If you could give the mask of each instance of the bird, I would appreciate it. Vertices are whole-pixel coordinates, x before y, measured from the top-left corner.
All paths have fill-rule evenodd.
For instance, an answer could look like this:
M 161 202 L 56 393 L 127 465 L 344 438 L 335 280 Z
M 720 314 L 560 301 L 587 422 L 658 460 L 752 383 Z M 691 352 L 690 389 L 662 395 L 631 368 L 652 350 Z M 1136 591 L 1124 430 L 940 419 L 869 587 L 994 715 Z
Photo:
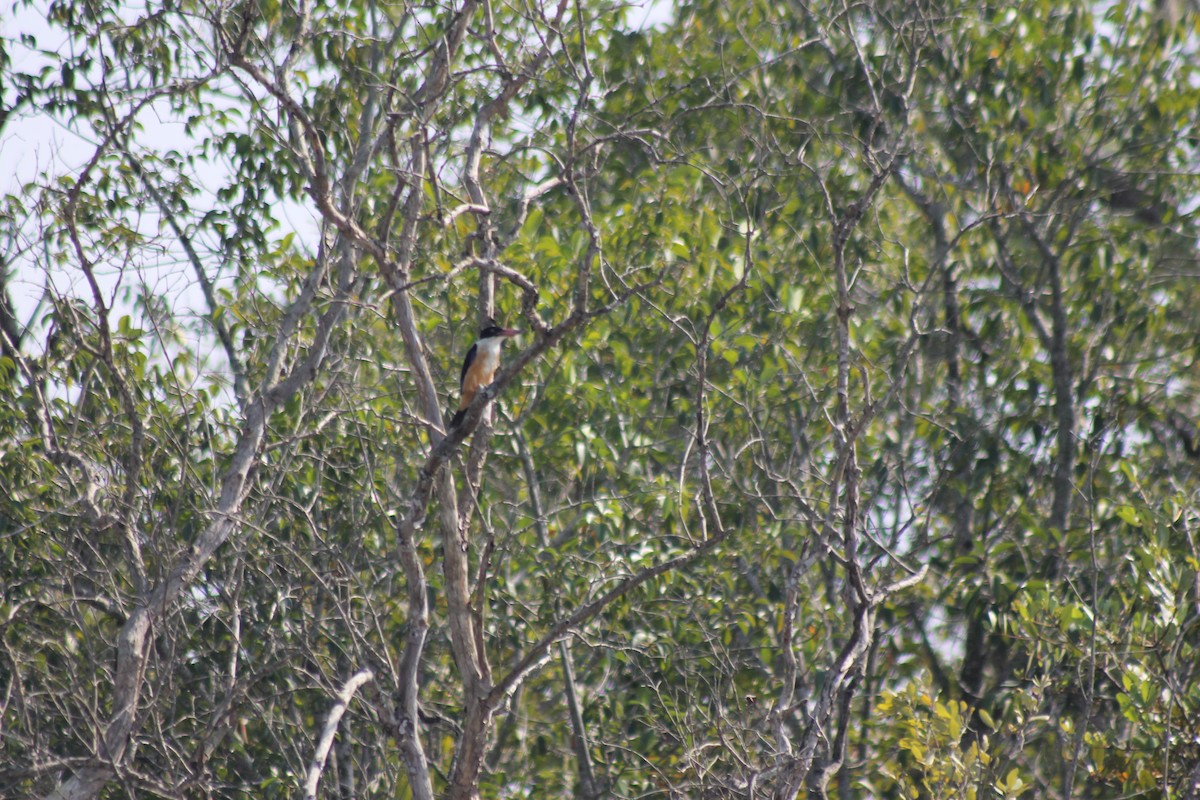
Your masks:
M 487 325 L 481 328 L 478 339 L 467 352 L 463 362 L 460 378 L 460 405 L 451 422 L 452 427 L 458 425 L 478 391 L 491 383 L 499 366 L 501 348 L 506 339 L 519 335 L 522 331 L 518 329 L 509 329 L 498 326 L 493 320 L 489 320 Z

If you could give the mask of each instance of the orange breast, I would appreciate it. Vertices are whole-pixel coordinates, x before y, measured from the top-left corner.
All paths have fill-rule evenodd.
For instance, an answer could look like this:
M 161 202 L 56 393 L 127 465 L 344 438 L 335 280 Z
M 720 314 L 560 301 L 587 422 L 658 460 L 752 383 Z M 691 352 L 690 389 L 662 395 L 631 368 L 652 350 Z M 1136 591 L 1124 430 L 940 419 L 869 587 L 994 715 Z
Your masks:
M 480 389 L 490 384 L 499 365 L 499 352 L 497 347 L 493 352 L 490 348 L 480 348 L 473 363 L 468 368 L 463 379 L 460 406 L 460 410 L 466 408 Z

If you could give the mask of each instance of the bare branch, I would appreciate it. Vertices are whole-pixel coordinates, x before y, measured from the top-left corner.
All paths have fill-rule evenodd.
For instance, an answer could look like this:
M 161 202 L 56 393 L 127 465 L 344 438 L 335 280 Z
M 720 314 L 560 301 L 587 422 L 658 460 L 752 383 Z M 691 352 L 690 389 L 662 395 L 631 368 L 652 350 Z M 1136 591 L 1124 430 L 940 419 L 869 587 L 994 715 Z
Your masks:
M 325 767 L 325 763 L 340 721 L 354 695 L 361 686 L 375 677 L 371 669 L 362 669 L 349 679 L 336 696 L 334 705 L 330 709 L 325 725 L 316 744 L 304 787 L 304 800 L 316 800 L 318 784 Z

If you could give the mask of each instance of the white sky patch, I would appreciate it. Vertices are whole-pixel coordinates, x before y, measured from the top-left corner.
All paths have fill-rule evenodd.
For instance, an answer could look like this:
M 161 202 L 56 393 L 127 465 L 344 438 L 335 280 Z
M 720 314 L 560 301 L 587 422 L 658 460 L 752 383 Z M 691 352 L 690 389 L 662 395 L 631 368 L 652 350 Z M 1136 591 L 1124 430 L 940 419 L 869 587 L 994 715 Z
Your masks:
M 651 30 L 665 28 L 674 22 L 676 14 L 676 4 L 670 0 L 649 0 L 648 2 L 632 4 L 633 9 L 629 15 L 629 21 L 635 30 Z
M 150 201 L 141 211 L 123 212 L 121 221 L 146 239 L 147 244 L 133 247 L 123 260 L 117 253 L 98 263 L 95 272 L 115 320 L 127 313 L 139 317 L 132 306 L 140 292 L 157 296 L 170 312 L 182 318 L 208 313 L 205 301 L 183 247 L 156 206 Z M 26 193 L 25 186 L 49 186 L 62 176 L 78 176 L 101 145 L 87 120 L 75 120 L 37 108 L 24 107 L 10 117 L 0 135 L 0 195 L 19 197 L 25 206 L 35 199 L 36 190 Z M 90 293 L 77 263 L 53 264 L 42 242 L 44 219 L 35 213 L 22 221 L 17 242 L 0 242 L 0 259 L 14 274 L 8 286 L 19 324 L 32 328 L 25 347 L 35 347 L 41 331 L 36 320 L 47 312 L 46 294 L 81 297 L 90 304 Z M 85 45 L 47 21 L 48 2 L 11 8 L 2 20 L 13 72 L 36 74 L 47 68 L 55 81 L 63 60 L 76 56 Z M 220 131 L 201 127 L 188 134 L 184 120 L 164 98 L 140 111 L 132 144 L 136 154 L 199 153 L 204 140 Z M 189 213 L 183 223 L 196 221 L 206 212 L 224 206 L 215 193 L 233 180 L 232 165 L 217 154 L 207 161 L 198 161 L 188 177 L 199 184 L 200 192 L 188 198 Z M 279 225 L 268 235 L 277 240 L 293 233 L 303 250 L 316 252 L 321 221 L 310 204 L 277 199 L 269 214 Z M 640 30 L 660 29 L 672 23 L 677 8 L 668 0 L 630 3 L 626 24 Z M 221 272 L 221 260 L 210 256 L 220 248 L 212 232 L 192 226 L 191 234 L 215 285 L 230 287 L 235 279 L 230 267 Z M 181 72 L 199 74 L 208 55 L 204 41 L 193 32 L 184 32 L 184 39 L 194 36 Z M 132 23 L 148 13 L 145 3 L 121 4 L 118 14 Z M 225 85 L 230 109 L 245 107 L 245 85 Z M 0 86 L 6 106 L 16 98 L 13 86 Z M 76 85 L 89 86 L 99 75 L 76 75 Z M 201 348 L 223 362 L 215 341 Z M 214 101 L 222 87 L 215 85 L 205 100 Z M 243 118 L 242 123 L 249 128 L 253 121 Z
M 97 264 L 95 274 L 115 318 L 133 313 L 132 300 L 141 292 L 158 296 L 173 313 L 186 317 L 207 313 L 206 303 L 184 249 L 155 204 L 148 202 L 143 210 L 119 214 L 120 221 L 146 238 L 147 244 L 138 248 L 136 263 L 110 259 Z M 78 176 L 95 154 L 100 143 L 89 123 L 27 106 L 11 116 L 0 136 L 0 195 L 17 197 L 27 207 L 40 190 L 25 191 L 27 186 L 50 186 L 62 176 Z M 35 340 L 39 331 L 37 320 L 47 309 L 44 299 L 47 289 L 60 296 L 91 297 L 78 264 L 52 264 L 41 242 L 44 220 L 33 214 L 21 223 L 18 241 L 0 243 L 4 262 L 14 273 L 8 287 L 19 323 L 31 327 Z M 47 22 L 45 4 L 17 8 L 4 22 L 13 71 L 36 74 L 45 69 L 60 71 L 60 58 L 70 57 L 81 45 Z M 185 125 L 186 117 L 175 112 L 165 96 L 140 111 L 131 144 L 136 155 L 199 154 L 204 139 L 220 131 L 203 127 L 189 134 Z M 199 191 L 188 198 L 189 214 L 180 220 L 188 228 L 215 285 L 230 287 L 235 276 L 219 272 L 220 259 L 204 258 L 219 247 L 212 234 L 190 225 L 207 212 L 222 207 L 216 193 L 233 179 L 232 167 L 223 156 L 197 162 L 188 176 L 199 185 Z M 301 203 L 278 201 L 270 214 L 280 224 L 270 235 L 278 239 L 292 232 L 310 250 L 316 250 L 319 226 L 315 212 Z M 241 88 L 228 85 L 229 107 L 243 105 Z M 122 6 L 121 15 L 132 20 L 145 12 L 144 7 Z M 187 69 L 199 73 L 205 53 L 197 49 Z M 13 87 L 5 85 L 3 99 L 8 106 L 16 97 Z M 95 75 L 76 75 L 76 85 L 88 86 Z M 37 47 L 21 43 L 21 37 L 32 37 Z M 218 96 L 215 92 L 205 97 L 210 103 Z

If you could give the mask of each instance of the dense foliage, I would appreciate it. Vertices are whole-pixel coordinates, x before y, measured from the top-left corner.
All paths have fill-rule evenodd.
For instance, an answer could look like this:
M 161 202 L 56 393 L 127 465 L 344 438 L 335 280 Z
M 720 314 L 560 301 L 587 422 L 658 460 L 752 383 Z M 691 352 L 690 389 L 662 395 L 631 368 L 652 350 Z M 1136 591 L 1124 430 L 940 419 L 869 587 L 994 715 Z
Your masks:
M 51 157 L 0 203 L 0 797 L 515 797 L 1168 798 L 1200 796 L 1200 271 L 1196 209 L 1200 182 L 1200 29 L 1191 5 L 1086 2 L 789 4 L 703 0 L 647 10 L 614 2 L 158 2 L 132 6 L 59 0 L 12 5 L 0 39 L 0 135 L 51 120 L 83 157 Z M 451 428 L 461 355 L 487 317 L 524 328 L 494 386 Z

